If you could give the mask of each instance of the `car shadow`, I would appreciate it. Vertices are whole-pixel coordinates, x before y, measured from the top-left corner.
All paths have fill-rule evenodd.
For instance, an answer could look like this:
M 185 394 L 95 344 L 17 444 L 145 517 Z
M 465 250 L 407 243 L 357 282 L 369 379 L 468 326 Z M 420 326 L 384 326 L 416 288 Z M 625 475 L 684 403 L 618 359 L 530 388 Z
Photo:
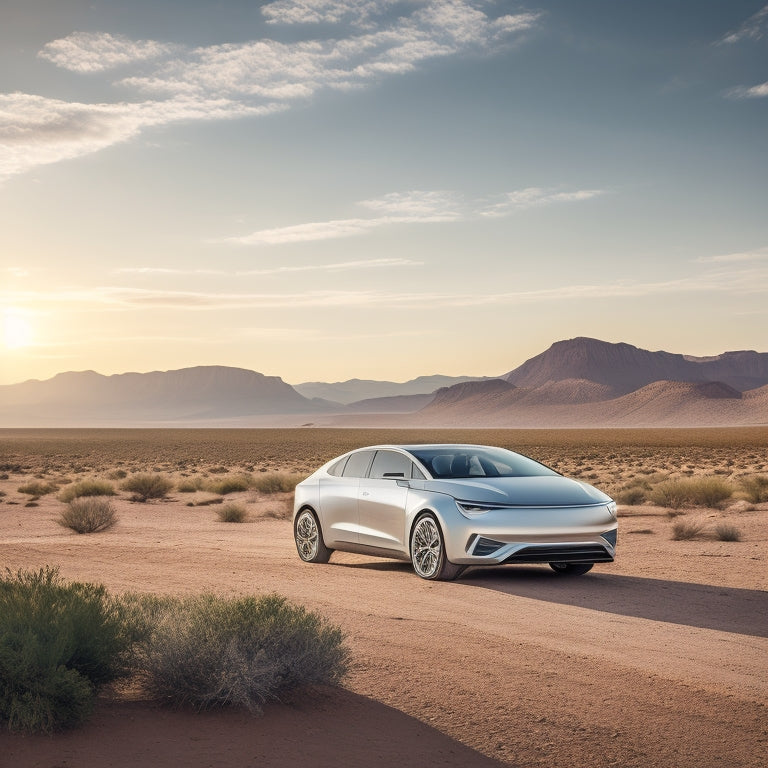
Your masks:
M 729 632 L 758 637 L 768 637 L 768 592 L 762 591 L 612 574 L 596 571 L 577 577 L 565 577 L 557 574 L 546 566 L 518 566 L 470 568 L 455 583 L 469 587 L 482 588 L 531 599 L 579 607 L 626 616 Z M 360 563 L 336 563 L 340 567 L 377 571 L 412 573 L 410 564 L 398 561 L 376 561 Z
M 577 577 L 563 577 L 548 569 L 523 566 L 475 569 L 467 571 L 461 578 L 459 583 L 532 599 L 591 609 L 620 615 L 666 622 L 759 637 L 768 637 L 768 592 L 597 572 Z

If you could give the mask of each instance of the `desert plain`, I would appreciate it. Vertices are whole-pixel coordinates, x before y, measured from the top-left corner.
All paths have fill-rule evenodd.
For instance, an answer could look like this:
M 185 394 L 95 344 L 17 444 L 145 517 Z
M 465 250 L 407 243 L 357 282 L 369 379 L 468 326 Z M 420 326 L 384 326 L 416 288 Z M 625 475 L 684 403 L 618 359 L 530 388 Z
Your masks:
M 768 475 L 768 428 L 724 429 L 524 430 L 347 430 L 343 429 L 169 430 L 0 430 L 0 569 L 58 567 L 66 579 L 101 582 L 111 590 L 180 595 L 208 592 L 229 596 L 277 592 L 320 613 L 344 629 L 353 663 L 341 689 L 297 690 L 284 701 L 267 704 L 261 717 L 230 709 L 203 713 L 161 707 L 128 686 L 104 692 L 92 720 L 78 730 L 47 737 L 0 733 L 0 767 L 91 768 L 98 766 L 509 766 L 764 767 L 768 737 L 768 502 L 750 503 L 737 495 L 714 508 L 667 509 L 646 503 L 620 506 L 617 559 L 579 578 L 563 579 L 543 565 L 470 570 L 454 583 L 424 582 L 404 563 L 335 552 L 329 565 L 307 565 L 298 560 L 292 538 L 290 493 L 265 494 L 253 489 L 226 494 L 248 510 L 245 523 L 223 523 L 216 516 L 216 495 L 202 489 L 140 504 L 121 491 L 113 500 L 119 521 L 108 531 L 80 536 L 56 523 L 64 504 L 52 493 L 34 498 L 17 490 L 34 479 L 59 485 L 90 477 L 119 482 L 134 472 L 160 472 L 178 483 L 191 479 L 284 472 L 305 475 L 340 453 L 364 445 L 404 442 L 469 442 L 507 446 L 613 494 L 635 481 L 715 475 L 735 485 L 744 476 Z M 672 540 L 673 525 L 682 518 L 700 523 L 702 532 L 691 540 Z M 722 541 L 713 533 L 723 524 L 739 530 L 739 541 Z

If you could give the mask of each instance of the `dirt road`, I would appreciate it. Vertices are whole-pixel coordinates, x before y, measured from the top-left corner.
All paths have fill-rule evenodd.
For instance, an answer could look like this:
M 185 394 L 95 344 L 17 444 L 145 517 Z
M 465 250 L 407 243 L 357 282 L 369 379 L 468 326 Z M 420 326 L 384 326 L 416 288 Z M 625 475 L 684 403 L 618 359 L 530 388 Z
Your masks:
M 186 508 L 180 501 L 142 505 L 119 499 L 120 524 L 101 535 L 76 536 L 53 523 L 54 500 L 35 510 L 4 507 L 0 524 L 0 566 L 32 568 L 57 564 L 66 578 L 104 582 L 110 589 L 179 594 L 213 591 L 227 595 L 276 591 L 325 614 L 345 630 L 355 661 L 344 692 L 316 691 L 310 699 L 272 707 L 257 721 L 240 713 L 193 714 L 167 711 L 140 702 L 103 702 L 93 722 L 80 731 L 52 738 L 0 735 L 0 765 L 86 768 L 109 765 L 320 766 L 330 765 L 581 766 L 763 767 L 768 749 L 768 596 L 764 582 L 766 570 L 765 512 L 748 513 L 752 543 L 670 542 L 660 536 L 621 536 L 618 562 L 597 567 L 584 577 L 567 580 L 540 566 L 470 571 L 455 584 L 420 581 L 406 564 L 336 553 L 329 565 L 306 565 L 297 560 L 288 521 L 262 519 L 239 525 L 219 523 L 209 508 Z

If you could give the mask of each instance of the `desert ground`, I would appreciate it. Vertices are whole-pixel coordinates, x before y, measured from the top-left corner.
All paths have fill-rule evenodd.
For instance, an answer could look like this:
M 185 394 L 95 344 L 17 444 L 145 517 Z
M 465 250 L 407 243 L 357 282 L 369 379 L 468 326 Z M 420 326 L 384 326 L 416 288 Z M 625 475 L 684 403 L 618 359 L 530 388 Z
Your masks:
M 737 496 L 716 508 L 685 509 L 684 517 L 702 523 L 703 533 L 693 540 L 673 541 L 670 510 L 647 504 L 620 506 L 618 559 L 576 579 L 561 579 L 544 565 L 470 570 L 453 584 L 420 581 L 407 564 L 336 552 L 328 565 L 304 565 L 295 554 L 290 518 L 291 494 L 242 491 L 226 495 L 249 511 L 245 523 L 220 523 L 211 492 L 171 492 L 167 499 L 137 503 L 124 491 L 113 498 L 119 522 L 100 534 L 78 535 L 56 523 L 64 504 L 52 493 L 34 498 L 17 490 L 35 478 L 61 486 L 88 477 L 119 481 L 131 472 L 161 472 L 176 480 L 277 472 L 307 474 L 328 459 L 357 446 L 394 442 L 475 442 L 510 447 L 611 493 L 639 478 L 718 476 L 736 483 L 741 475 L 768 474 L 768 429 L 762 428 L 671 430 L 0 430 L 0 568 L 59 566 L 64 578 L 104 583 L 110 590 L 183 595 L 207 591 L 230 596 L 278 592 L 323 614 L 345 630 L 353 665 L 342 689 L 296 690 L 287 700 L 267 705 L 261 717 L 231 710 L 201 713 L 163 708 L 129 687 L 105 692 L 90 723 L 77 730 L 48 737 L 0 733 L 0 767 L 91 768 L 98 766 L 456 766 L 687 767 L 764 766 L 768 744 L 768 502 L 748 503 Z M 719 541 L 712 533 L 721 522 L 738 528 L 740 541 Z

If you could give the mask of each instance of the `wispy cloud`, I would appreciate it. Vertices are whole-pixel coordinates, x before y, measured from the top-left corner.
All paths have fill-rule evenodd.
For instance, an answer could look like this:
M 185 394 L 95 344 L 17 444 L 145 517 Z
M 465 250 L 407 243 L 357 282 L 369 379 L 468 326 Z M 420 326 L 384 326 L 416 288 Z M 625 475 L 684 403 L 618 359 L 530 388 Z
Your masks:
M 95 33 L 77 32 L 66 37 L 50 42 L 44 46 L 38 54 L 40 58 L 45 59 L 60 67 L 79 73 L 95 73 L 141 61 L 158 58 L 173 53 L 178 47 L 168 44 L 164 44 L 151 40 L 142 40 L 134 41 L 122 36 L 105 33 Z
M 737 86 L 728 90 L 725 94 L 731 98 L 744 99 L 764 98 L 768 97 L 768 81 L 754 86 Z
M 153 275 L 215 275 L 224 276 L 273 275 L 308 272 L 336 272 L 365 269 L 378 269 L 383 268 L 421 266 L 424 262 L 403 258 L 378 258 L 319 264 L 284 266 L 260 269 L 230 271 L 205 269 L 188 269 L 153 267 L 125 267 L 116 269 L 115 273 L 126 274 Z
M 699 257 L 693 260 L 698 263 L 734 263 L 750 261 L 768 260 L 768 246 L 755 250 Z
M 428 60 L 471 53 L 488 55 L 536 25 L 539 14 L 526 12 L 510 15 L 493 15 L 483 0 L 413 0 L 396 6 L 389 0 L 280 0 L 264 7 L 263 12 L 270 25 L 312 21 L 344 24 L 337 37 L 308 39 L 285 43 L 265 38 L 249 41 L 191 48 L 152 40 L 133 40 L 108 33 L 76 33 L 47 43 L 38 55 L 63 69 L 95 76 L 117 67 L 134 68 L 116 83 L 122 97 L 112 102 L 88 104 L 23 93 L 0 94 L 0 178 L 25 172 L 36 166 L 82 156 L 131 139 L 149 127 L 180 121 L 218 120 L 271 114 L 329 89 L 347 90 L 370 86 L 382 78 L 409 73 Z M 131 89 L 146 100 L 124 100 L 125 89 Z
M 362 201 L 356 204 L 380 215 L 367 218 L 339 219 L 258 230 L 246 235 L 224 238 L 221 242 L 242 245 L 270 245 L 327 240 L 354 236 L 382 227 L 401 224 L 420 224 L 476 220 L 509 216 L 520 210 L 559 203 L 585 201 L 606 193 L 604 190 L 553 191 L 536 188 L 528 188 L 489 198 L 466 198 L 456 192 L 444 191 L 412 191 L 387 194 L 381 198 Z
M 768 28 L 768 5 L 766 5 L 750 17 L 737 29 L 728 33 L 718 41 L 718 44 L 733 44 L 741 42 L 745 40 L 759 40 L 765 35 Z
M 130 102 L 91 104 L 64 101 L 21 93 L 0 94 L 0 178 L 28 171 L 33 167 L 85 155 L 127 140 L 139 134 L 144 128 L 179 121 L 196 120 L 200 121 L 228 119 L 250 115 L 264 115 L 285 108 L 282 104 L 275 103 L 253 106 L 226 99 L 194 100 L 179 98 L 164 101 Z
M 285 293 L 273 292 L 183 291 L 117 286 L 71 288 L 58 291 L 0 291 L 0 302 L 23 309 L 44 306 L 49 312 L 57 308 L 80 312 L 113 310 L 118 311 L 146 310 L 151 308 L 176 310 L 259 309 L 314 307 L 334 308 L 384 306 L 392 308 L 457 307 L 533 304 L 567 300 L 637 298 L 679 294 L 706 293 L 744 297 L 768 292 L 768 265 L 757 264 L 736 266 L 731 264 L 726 268 L 707 269 L 699 273 L 662 281 L 644 281 L 622 280 L 576 284 L 567 283 L 548 287 L 484 293 L 441 291 L 416 291 L 396 292 L 384 290 L 313 290 Z

